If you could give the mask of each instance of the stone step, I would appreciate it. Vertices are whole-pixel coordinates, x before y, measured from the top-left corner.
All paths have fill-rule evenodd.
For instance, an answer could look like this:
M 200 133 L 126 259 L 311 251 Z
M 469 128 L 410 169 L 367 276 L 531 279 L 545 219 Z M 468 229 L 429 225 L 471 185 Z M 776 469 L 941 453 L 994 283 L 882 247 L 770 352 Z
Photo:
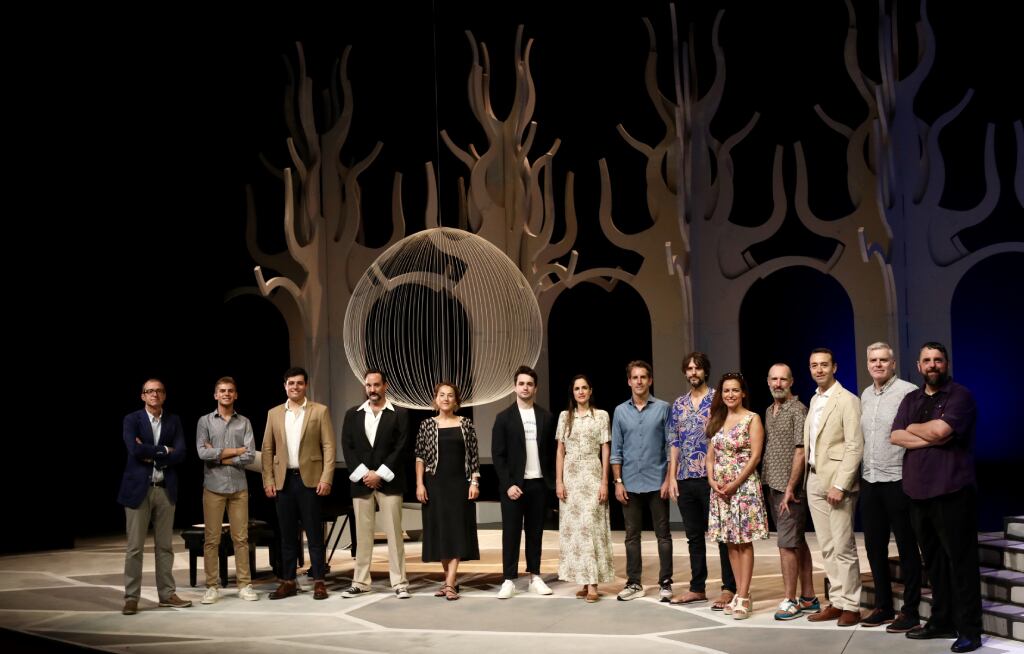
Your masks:
M 979 539 L 979 557 L 981 566 L 1009 569 L 1024 573 L 1024 541 L 1012 539 L 992 539 L 983 541 Z
M 1020 540 L 1024 540 L 1024 515 L 1019 516 L 1008 516 L 1004 518 L 1004 535 L 1006 539 Z
M 989 601 L 1011 603 L 1024 607 L 1024 572 L 999 568 L 985 567 L 980 568 L 982 598 Z M 890 578 L 901 583 L 904 581 L 898 557 L 890 557 L 889 562 Z M 922 572 L 922 584 L 926 588 L 929 584 L 926 572 Z
M 996 532 L 979 534 L 979 562 L 982 567 L 994 568 L 999 569 L 1003 568 L 1020 572 L 1024 572 L 1024 541 L 1013 539 L 1002 538 L 1003 534 Z M 894 556 L 889 558 L 890 575 L 895 580 L 904 580 L 898 557 Z M 922 583 L 927 586 L 927 579 Z
M 1024 642 L 1024 607 L 1017 605 L 982 599 L 983 625 L 984 633 Z M 861 605 L 868 609 L 873 608 L 875 595 L 873 584 L 869 573 L 862 576 L 863 591 L 861 595 Z M 924 621 L 931 616 L 932 590 L 924 587 L 919 608 L 919 613 Z M 893 583 L 894 603 L 898 609 L 901 604 L 904 590 L 902 584 Z
M 1024 572 L 1005 569 L 990 569 L 984 567 L 980 569 L 982 586 L 982 597 L 995 601 L 1009 603 L 1024 607 Z

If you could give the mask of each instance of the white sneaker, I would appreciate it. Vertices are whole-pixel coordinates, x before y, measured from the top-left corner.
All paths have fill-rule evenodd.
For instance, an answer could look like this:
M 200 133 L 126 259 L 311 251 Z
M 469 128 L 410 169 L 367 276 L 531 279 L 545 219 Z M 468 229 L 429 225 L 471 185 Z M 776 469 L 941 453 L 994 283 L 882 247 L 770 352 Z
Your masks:
M 255 601 L 259 600 L 259 595 L 253 588 L 251 584 L 246 585 L 246 586 L 239 590 L 238 598 L 248 601 Z
M 529 586 L 529 590 L 540 595 L 551 595 L 552 591 L 539 575 L 534 575 L 531 580 Z
M 618 593 L 617 598 L 620 601 L 628 601 L 644 596 L 644 590 L 642 585 L 633 583 L 634 584 L 628 584 Z
M 516 589 L 514 581 L 507 578 L 503 583 L 498 593 L 498 599 L 506 599 L 510 598 L 516 594 Z
M 215 587 L 208 587 L 201 601 L 201 604 L 212 604 L 216 603 L 219 599 L 219 592 L 218 588 L 214 586 Z
M 407 599 L 411 598 L 411 595 L 406 587 L 399 587 L 395 589 L 395 594 L 397 599 Z

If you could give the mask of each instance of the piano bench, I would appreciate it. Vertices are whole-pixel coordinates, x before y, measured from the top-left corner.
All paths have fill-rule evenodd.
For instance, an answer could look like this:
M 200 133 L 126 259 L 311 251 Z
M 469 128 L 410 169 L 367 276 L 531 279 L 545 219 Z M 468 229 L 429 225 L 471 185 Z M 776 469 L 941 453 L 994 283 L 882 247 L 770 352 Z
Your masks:
M 270 561 L 276 572 L 279 561 L 279 543 L 272 528 L 263 520 L 250 520 L 248 529 L 250 572 L 255 577 L 255 551 L 257 546 L 268 546 L 270 550 Z M 194 588 L 197 583 L 197 560 L 204 557 L 205 529 L 204 525 L 194 525 L 189 528 L 183 529 L 180 534 L 185 543 L 189 553 L 189 583 Z M 218 553 L 219 560 L 220 583 L 222 588 L 227 587 L 227 558 L 235 554 L 228 524 L 223 524 Z

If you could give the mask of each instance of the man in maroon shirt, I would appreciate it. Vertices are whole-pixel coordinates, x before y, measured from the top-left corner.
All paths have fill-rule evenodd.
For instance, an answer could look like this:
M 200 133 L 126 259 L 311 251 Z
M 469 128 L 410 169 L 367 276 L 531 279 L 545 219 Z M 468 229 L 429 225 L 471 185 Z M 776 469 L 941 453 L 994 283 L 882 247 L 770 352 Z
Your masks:
M 971 391 L 949 378 L 947 350 L 941 343 L 929 342 L 921 347 L 917 366 L 924 378 L 924 388 L 911 392 L 903 399 L 892 426 L 891 442 L 907 449 L 903 465 L 903 489 L 911 499 L 911 519 L 931 579 L 933 594 L 931 616 L 925 625 L 906 634 L 910 639 L 957 638 L 951 647 L 952 652 L 970 652 L 981 646 L 982 614 L 977 536 L 976 498 L 973 444 L 975 436 L 976 405 Z

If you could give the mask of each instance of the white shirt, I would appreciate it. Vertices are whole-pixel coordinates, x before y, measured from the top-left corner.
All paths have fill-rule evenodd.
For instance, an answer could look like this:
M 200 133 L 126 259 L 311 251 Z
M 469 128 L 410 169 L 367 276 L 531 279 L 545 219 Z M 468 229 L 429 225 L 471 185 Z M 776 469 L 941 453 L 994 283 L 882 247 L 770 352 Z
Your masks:
M 147 411 L 147 415 L 150 420 L 154 437 L 154 445 L 159 447 L 160 443 L 162 414 L 155 416 Z M 154 461 L 154 465 L 151 476 L 151 482 L 158 483 L 164 481 L 164 474 L 162 470 L 158 470 Z
M 537 479 L 542 478 L 542 474 L 537 439 L 538 435 L 536 419 L 536 413 L 534 408 L 524 409 L 520 407 L 519 411 L 523 424 L 525 437 L 526 453 L 526 459 L 524 475 L 524 479 Z
M 306 405 L 309 398 L 305 398 L 300 408 L 296 411 L 291 408 L 292 404 L 286 401 L 284 418 L 288 455 L 288 469 L 299 469 L 299 453 Z
M 364 430 L 371 447 L 374 447 L 376 434 L 382 416 L 385 410 L 396 411 L 390 400 L 386 400 L 384 407 L 375 414 L 368 399 L 356 411 L 364 411 Z M 360 463 L 349 476 L 351 482 L 359 482 L 369 470 L 365 464 Z M 382 463 L 376 472 L 386 483 L 394 479 L 394 472 Z
M 823 411 L 829 400 L 837 387 L 836 381 L 828 389 L 822 393 L 819 387 L 811 398 L 807 419 L 810 421 L 808 443 L 809 448 L 808 457 L 809 464 L 813 467 L 815 462 L 815 450 L 816 440 L 819 430 Z

